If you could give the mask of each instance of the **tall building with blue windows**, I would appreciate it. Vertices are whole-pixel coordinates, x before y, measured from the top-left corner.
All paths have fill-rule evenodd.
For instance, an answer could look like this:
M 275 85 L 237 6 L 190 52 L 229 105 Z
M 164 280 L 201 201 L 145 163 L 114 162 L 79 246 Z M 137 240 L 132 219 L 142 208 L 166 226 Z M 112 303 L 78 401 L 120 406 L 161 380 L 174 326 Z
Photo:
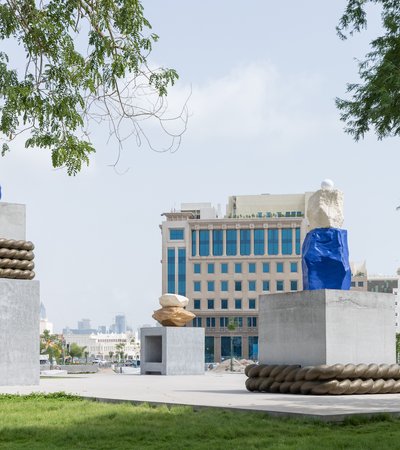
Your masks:
M 258 324 L 259 294 L 302 290 L 301 245 L 307 231 L 304 216 L 311 193 L 288 195 L 272 195 L 232 196 L 229 200 L 224 217 L 209 203 L 182 204 L 180 210 L 162 214 L 165 218 L 161 225 L 162 235 L 162 293 L 175 293 L 189 297 L 188 309 L 198 316 L 188 326 L 205 327 L 206 362 L 219 361 L 230 357 L 230 343 L 232 338 L 235 357 L 258 360 Z M 232 332 L 227 328 L 231 322 L 236 327 Z

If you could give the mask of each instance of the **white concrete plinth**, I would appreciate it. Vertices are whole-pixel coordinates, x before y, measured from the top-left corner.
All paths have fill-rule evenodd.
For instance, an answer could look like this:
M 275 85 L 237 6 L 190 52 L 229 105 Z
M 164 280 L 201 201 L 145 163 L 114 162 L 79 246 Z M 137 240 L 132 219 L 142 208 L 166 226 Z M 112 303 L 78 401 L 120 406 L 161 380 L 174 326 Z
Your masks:
M 19 240 L 26 240 L 26 214 L 25 205 L 0 202 L 0 238 L 12 239 Z
M 40 351 L 39 317 L 40 305 L 39 281 L 6 279 L 0 277 L 0 386 L 39 385 L 40 373 L 39 355 Z
M 141 328 L 141 374 L 182 375 L 197 375 L 204 374 L 205 368 L 205 358 L 204 347 L 205 343 L 204 328 L 168 327 L 154 327 L 150 328 Z
M 259 362 L 265 364 L 299 364 L 303 366 L 324 364 L 349 363 L 357 364 L 364 363 L 391 364 L 396 362 L 395 351 L 395 295 L 370 292 L 331 290 L 316 290 L 290 293 L 264 295 L 260 296 L 259 324 Z

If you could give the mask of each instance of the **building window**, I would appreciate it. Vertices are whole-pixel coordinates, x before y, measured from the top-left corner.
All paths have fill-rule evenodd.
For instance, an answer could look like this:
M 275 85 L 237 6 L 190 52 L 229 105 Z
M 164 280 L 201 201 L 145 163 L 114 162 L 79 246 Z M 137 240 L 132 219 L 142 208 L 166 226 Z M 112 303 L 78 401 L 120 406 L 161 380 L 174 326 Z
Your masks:
M 257 317 L 247 317 L 247 327 L 250 328 L 257 327 Z
M 268 254 L 271 255 L 278 255 L 279 251 L 279 241 L 278 234 L 279 230 L 277 229 L 268 229 Z
M 256 299 L 249 299 L 249 309 L 256 309 Z
M 250 234 L 250 229 L 244 229 L 240 230 L 240 255 L 250 255 L 250 238 L 251 232 Z
M 231 340 L 232 338 L 233 356 L 236 358 L 241 359 L 242 357 L 242 337 L 240 336 L 222 336 L 221 339 L 221 358 L 226 359 L 226 358 L 230 358 L 231 354 Z
M 192 238 L 192 256 L 196 256 L 196 230 L 192 230 L 191 234 Z
M 258 336 L 249 336 L 248 339 L 248 351 L 249 359 L 254 360 L 254 361 L 258 360 Z
M 199 233 L 199 255 L 202 256 L 209 256 L 210 239 L 209 230 L 200 230 Z
M 242 263 L 235 263 L 235 273 L 242 273 Z
M 265 253 L 265 236 L 264 229 L 255 229 L 254 232 L 254 255 L 264 255 Z
M 301 237 L 300 232 L 300 228 L 296 228 L 295 231 L 296 250 L 296 255 L 300 255 L 300 239 Z
M 242 282 L 240 281 L 235 281 L 234 283 L 234 287 L 235 291 L 241 291 L 242 289 Z
M 256 273 L 256 263 L 249 263 L 248 265 L 248 269 L 249 273 Z
M 357 285 L 359 286 L 357 287 L 363 287 L 364 286 L 364 282 L 362 281 L 358 281 Z
M 201 300 L 199 299 L 194 299 L 194 309 L 197 310 L 201 309 Z
M 297 291 L 298 289 L 298 284 L 297 280 L 291 280 L 290 283 L 290 287 L 291 291 Z
M 208 274 L 214 274 L 215 270 L 215 268 L 214 263 L 208 263 L 207 266 Z
M 269 291 L 270 289 L 270 281 L 268 280 L 263 280 L 263 291 Z
M 277 280 L 276 283 L 276 290 L 279 291 L 284 291 L 284 281 L 282 280 Z
M 213 281 L 208 281 L 207 284 L 208 291 L 214 291 L 215 289 L 215 282 Z
M 201 272 L 201 264 L 199 263 L 195 263 L 194 266 L 194 273 L 196 274 L 200 274 Z
M 223 254 L 223 230 L 213 230 L 213 255 L 216 256 L 222 256 Z
M 248 290 L 251 291 L 255 291 L 256 289 L 256 281 L 254 280 L 249 280 L 248 283 Z
M 242 328 L 243 326 L 243 318 L 241 317 L 234 317 L 234 324 L 235 324 L 237 328 Z
M 186 296 L 186 250 L 185 248 L 181 248 L 179 249 L 178 250 L 178 294 L 181 295 Z
M 207 309 L 214 309 L 214 299 L 208 299 L 207 302 Z
M 279 273 L 283 273 L 284 271 L 284 266 L 283 262 L 277 262 L 276 265 L 276 272 Z
M 221 309 L 228 309 L 228 299 L 221 299 Z
M 221 263 L 221 273 L 228 273 L 228 263 Z
M 242 309 L 242 299 L 235 299 L 235 309 Z
M 214 341 L 214 337 L 212 336 L 205 336 L 205 361 L 206 363 L 210 363 L 215 361 Z
M 184 238 L 184 229 L 180 229 L 170 228 L 169 230 L 169 234 L 170 240 L 183 240 Z
M 195 317 L 193 320 L 193 327 L 202 327 L 202 318 L 200 317 Z
M 229 323 L 228 317 L 220 317 L 220 328 L 227 328 Z
M 207 317 L 206 320 L 206 327 L 209 328 L 215 328 L 216 322 L 215 317 Z
M 228 256 L 235 256 L 237 253 L 237 231 L 235 230 L 226 230 L 226 252 Z
M 353 280 L 351 283 L 351 287 L 355 287 L 356 285 L 356 284 Z
M 221 291 L 224 292 L 228 291 L 228 281 L 224 281 L 226 280 L 222 281 L 221 282 Z
M 168 248 L 167 253 L 167 273 L 168 277 L 167 284 L 168 293 L 175 293 L 175 248 Z
M 292 228 L 285 228 L 281 230 L 282 232 L 281 237 L 282 235 L 282 254 L 285 255 L 291 255 L 293 252 L 293 232 Z
M 270 264 L 268 262 L 264 262 L 263 265 L 263 273 L 269 273 L 270 271 Z
M 290 265 L 290 271 L 293 273 L 297 273 L 298 271 L 298 263 L 296 262 L 291 262 Z
M 196 292 L 200 292 L 201 290 L 201 282 L 199 281 L 194 281 L 194 291 Z

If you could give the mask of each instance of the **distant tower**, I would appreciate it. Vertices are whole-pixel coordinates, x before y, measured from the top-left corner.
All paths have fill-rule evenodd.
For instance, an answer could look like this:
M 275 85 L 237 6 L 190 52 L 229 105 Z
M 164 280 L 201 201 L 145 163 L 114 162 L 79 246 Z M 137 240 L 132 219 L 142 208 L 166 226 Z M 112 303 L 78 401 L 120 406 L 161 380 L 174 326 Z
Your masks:
M 115 316 L 115 332 L 118 333 L 125 333 L 126 331 L 126 319 L 125 315 L 121 314 Z

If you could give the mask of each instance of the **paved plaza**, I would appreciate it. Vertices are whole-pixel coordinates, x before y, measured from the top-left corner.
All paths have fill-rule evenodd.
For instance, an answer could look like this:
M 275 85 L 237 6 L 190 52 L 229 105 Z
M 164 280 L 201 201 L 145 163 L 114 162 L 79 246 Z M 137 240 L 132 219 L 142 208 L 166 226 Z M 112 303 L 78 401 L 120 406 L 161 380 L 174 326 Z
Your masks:
M 356 414 L 370 415 L 380 413 L 400 414 L 400 394 L 344 396 L 316 396 L 258 393 L 250 393 L 245 388 L 246 375 L 241 374 L 219 373 L 208 372 L 204 375 L 190 376 L 181 376 L 133 375 L 117 374 L 107 369 L 95 374 L 74 375 L 41 378 L 39 386 L 0 387 L 0 393 L 14 393 L 27 394 L 33 392 L 52 392 L 63 391 L 89 398 L 101 399 L 105 401 L 118 401 L 147 402 L 152 404 L 189 405 L 196 407 L 216 407 L 239 410 L 257 411 L 276 415 L 317 418 L 323 420 L 341 420 L 345 417 Z

